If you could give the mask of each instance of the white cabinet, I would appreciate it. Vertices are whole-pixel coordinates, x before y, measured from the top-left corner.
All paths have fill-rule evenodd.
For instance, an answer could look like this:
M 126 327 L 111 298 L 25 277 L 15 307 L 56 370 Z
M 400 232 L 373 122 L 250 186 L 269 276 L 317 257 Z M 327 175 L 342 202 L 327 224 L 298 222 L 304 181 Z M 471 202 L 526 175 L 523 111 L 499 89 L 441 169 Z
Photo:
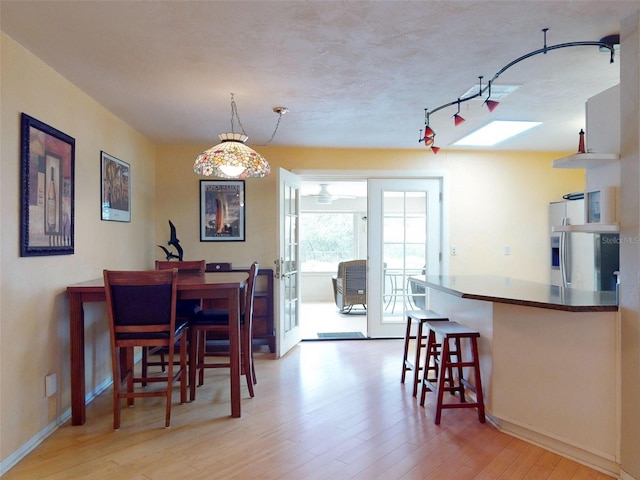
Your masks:
M 604 154 L 620 152 L 620 138 L 621 133 L 620 114 L 620 85 L 617 85 L 589 99 L 586 104 L 586 148 L 588 153 L 595 154 L 599 153 Z
M 619 186 L 620 181 L 619 168 L 620 136 L 620 86 L 617 85 L 588 99 L 586 103 L 586 153 L 578 153 L 552 161 L 552 167 L 557 168 L 578 168 L 587 170 L 587 189 L 597 188 L 603 186 Z M 610 174 L 605 175 L 606 179 L 602 178 L 603 168 L 610 170 Z

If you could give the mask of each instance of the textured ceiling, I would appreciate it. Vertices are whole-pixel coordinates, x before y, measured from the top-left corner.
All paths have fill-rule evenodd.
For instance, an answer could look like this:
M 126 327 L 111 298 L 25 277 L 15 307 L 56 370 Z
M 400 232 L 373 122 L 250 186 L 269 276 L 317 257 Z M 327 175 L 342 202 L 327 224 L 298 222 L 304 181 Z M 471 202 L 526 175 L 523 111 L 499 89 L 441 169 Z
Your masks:
M 543 47 L 542 28 L 548 28 L 547 45 L 594 40 L 619 32 L 620 21 L 640 8 L 640 1 L 472 0 L 468 1 L 96 1 L 0 1 L 1 30 L 155 143 L 215 144 L 217 134 L 230 130 L 230 93 L 234 93 L 242 123 L 253 145 L 267 143 L 279 116 L 271 111 L 276 105 L 289 107 L 272 145 L 419 149 L 418 132 L 424 125 L 424 110 L 455 100 L 475 85 L 481 74 L 486 80 L 514 59 Z M 514 150 L 576 150 L 579 130 L 585 127 L 585 100 L 618 83 L 622 50 L 612 65 L 608 55 L 591 46 L 560 49 L 525 60 L 501 75 L 496 84 L 520 86 L 490 115 L 479 99 L 463 103 L 461 113 L 468 121 L 455 129 L 451 117 L 456 111 L 455 106 L 431 115 L 431 125 L 437 132 L 436 143 L 442 148 L 492 119 L 544 121 L 543 125 L 496 148 Z

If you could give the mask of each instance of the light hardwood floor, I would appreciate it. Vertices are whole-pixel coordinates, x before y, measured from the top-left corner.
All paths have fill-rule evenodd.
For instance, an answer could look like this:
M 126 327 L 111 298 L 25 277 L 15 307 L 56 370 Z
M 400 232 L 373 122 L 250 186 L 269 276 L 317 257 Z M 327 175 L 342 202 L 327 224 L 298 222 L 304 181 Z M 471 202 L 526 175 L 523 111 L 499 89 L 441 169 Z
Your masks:
M 111 390 L 104 392 L 88 408 L 86 425 L 74 427 L 65 424 L 5 475 L 3 480 L 34 479 L 250 479 L 437 479 L 441 480 L 496 479 L 602 480 L 610 477 L 498 431 L 489 424 L 479 424 L 475 409 L 444 410 L 440 427 L 433 424 L 434 394 L 428 394 L 426 408 L 420 407 L 411 394 L 411 386 L 399 384 L 402 340 L 374 340 L 368 341 L 303 342 L 281 360 L 274 360 L 271 353 L 259 353 L 256 357 L 258 382 L 254 399 L 243 386 L 242 418 L 230 418 L 228 378 L 223 369 L 206 372 L 205 386 L 198 388 L 196 402 L 178 405 L 178 391 L 174 392 L 171 427 L 165 430 L 162 399 L 139 399 L 133 408 L 123 408 L 122 427 L 116 432 L 112 430 Z

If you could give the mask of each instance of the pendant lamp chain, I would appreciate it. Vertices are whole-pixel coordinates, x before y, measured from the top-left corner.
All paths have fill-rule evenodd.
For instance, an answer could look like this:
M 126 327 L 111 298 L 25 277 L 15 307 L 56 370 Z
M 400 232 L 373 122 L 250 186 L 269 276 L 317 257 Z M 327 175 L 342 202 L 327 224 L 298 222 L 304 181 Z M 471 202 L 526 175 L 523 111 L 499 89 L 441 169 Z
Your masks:
M 235 133 L 234 126 L 234 119 L 236 119 L 239 126 L 243 134 L 248 137 L 248 135 L 245 130 L 240 119 L 238 112 L 237 105 L 234 98 L 234 94 L 231 92 L 231 125 L 232 133 Z M 259 144 L 251 142 L 256 146 L 266 146 L 270 144 L 273 140 L 277 132 L 283 115 L 289 112 L 286 107 L 274 107 L 274 112 L 279 114 L 278 119 L 275 128 L 268 141 L 263 144 Z

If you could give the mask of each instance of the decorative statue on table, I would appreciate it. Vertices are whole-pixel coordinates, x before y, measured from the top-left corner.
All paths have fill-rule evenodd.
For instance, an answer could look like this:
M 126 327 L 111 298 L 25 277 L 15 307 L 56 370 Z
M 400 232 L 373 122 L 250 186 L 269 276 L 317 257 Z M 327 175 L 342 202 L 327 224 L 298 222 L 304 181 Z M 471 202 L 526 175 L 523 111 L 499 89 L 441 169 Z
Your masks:
M 176 233 L 176 229 L 171 220 L 169 220 L 170 232 L 170 238 L 167 244 L 171 246 L 175 247 L 177 254 L 175 254 L 162 245 L 158 245 L 165 253 L 167 262 L 168 261 L 175 257 L 178 261 L 183 261 L 183 250 L 179 243 Z

